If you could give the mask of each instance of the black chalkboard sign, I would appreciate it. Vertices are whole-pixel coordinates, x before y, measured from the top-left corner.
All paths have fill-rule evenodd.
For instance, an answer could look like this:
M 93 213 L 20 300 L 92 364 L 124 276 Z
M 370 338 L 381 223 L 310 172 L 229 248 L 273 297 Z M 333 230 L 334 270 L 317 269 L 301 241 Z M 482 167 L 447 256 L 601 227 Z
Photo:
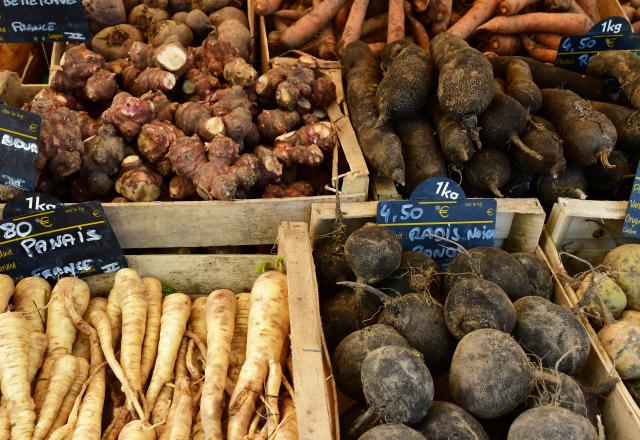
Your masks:
M 28 276 L 38 276 L 53 281 L 66 276 L 84 276 L 114 272 L 128 265 L 104 211 L 99 202 L 88 202 L 59 208 L 43 212 L 17 217 L 0 222 L 0 272 L 17 279 Z
M 36 182 L 36 161 L 38 154 L 41 119 L 39 115 L 14 108 L 0 103 L 0 183 L 25 190 L 33 190 Z
M 633 238 L 640 239 L 640 163 L 636 172 L 636 174 L 628 204 L 622 231 L 625 236 Z
M 2 213 L 2 217 L 7 218 L 21 216 L 29 213 L 49 211 L 65 205 L 61 201 L 50 195 L 33 192 L 25 192 L 15 196 L 5 204 Z
M 462 251 L 461 246 L 466 248 L 494 246 L 495 239 L 496 203 L 495 199 L 466 199 L 463 189 L 452 180 L 442 177 L 435 177 L 422 182 L 413 192 L 409 200 L 395 201 L 382 201 L 378 203 L 376 222 L 398 235 L 404 250 L 421 252 L 433 258 L 441 267 L 445 267 L 452 259 Z
M 5 43 L 30 42 L 50 42 L 69 41 L 76 42 L 88 40 L 89 34 L 88 20 L 84 12 L 81 0 L 3 0 L 0 4 L 0 42 Z
M 628 21 L 621 17 L 612 16 L 602 20 L 593 26 L 587 35 L 575 36 L 565 36 L 561 41 L 555 61 L 556 66 L 579 72 L 585 73 L 590 58 L 598 52 L 610 50 L 623 50 L 637 53 L 640 49 L 640 34 L 634 33 Z

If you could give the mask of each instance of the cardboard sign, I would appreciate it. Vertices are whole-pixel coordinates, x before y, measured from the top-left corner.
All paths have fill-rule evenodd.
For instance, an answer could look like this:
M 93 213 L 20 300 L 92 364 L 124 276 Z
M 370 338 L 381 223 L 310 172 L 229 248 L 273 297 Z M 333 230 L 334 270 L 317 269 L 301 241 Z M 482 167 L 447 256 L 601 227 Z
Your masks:
M 625 236 L 633 238 L 640 239 L 640 163 L 635 176 L 635 177 L 630 197 L 628 204 L 622 231 Z
M 52 42 L 67 41 L 78 42 L 87 40 L 90 36 L 87 17 L 84 12 L 81 0 L 1 0 L 0 7 L 0 42 L 5 43 L 28 42 Z
M 41 118 L 38 114 L 23 111 L 0 103 L 0 183 L 25 190 L 33 190 L 36 182 L 36 160 L 38 155 Z
M 587 35 L 575 36 L 565 36 L 561 41 L 555 61 L 556 66 L 583 73 L 586 72 L 589 60 L 592 56 L 599 52 L 611 50 L 622 50 L 636 53 L 640 51 L 640 34 L 634 33 L 628 21 L 621 17 L 612 16 L 602 20 L 593 26 Z
M 18 195 L 6 203 L 2 212 L 2 217 L 5 218 L 15 217 L 35 212 L 42 212 L 58 208 L 64 206 L 62 202 L 52 196 L 44 194 L 32 192 L 27 192 Z
M 395 201 L 382 201 L 378 203 L 377 216 L 377 223 L 389 229 L 398 235 L 404 250 L 421 252 L 433 258 L 441 267 L 445 267 L 452 259 L 462 251 L 461 246 L 466 248 L 494 246 L 496 213 L 497 205 L 495 199 L 466 199 L 464 191 L 458 184 L 448 178 L 436 177 L 421 183 L 413 192 L 409 200 Z
M 0 222 L 0 272 L 17 279 L 29 276 L 39 276 L 53 282 L 61 277 L 73 276 L 77 277 L 114 272 L 128 265 L 103 209 L 99 202 L 88 202 L 10 219 Z

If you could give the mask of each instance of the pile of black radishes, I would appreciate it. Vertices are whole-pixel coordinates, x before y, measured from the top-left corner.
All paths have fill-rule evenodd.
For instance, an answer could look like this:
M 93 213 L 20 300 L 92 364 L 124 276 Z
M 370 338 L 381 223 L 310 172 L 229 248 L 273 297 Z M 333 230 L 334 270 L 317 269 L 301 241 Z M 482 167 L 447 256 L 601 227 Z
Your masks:
M 342 63 L 350 115 L 364 155 L 373 173 L 392 179 L 406 197 L 421 182 L 431 177 L 448 175 L 461 183 L 469 197 L 538 197 L 544 206 L 551 207 L 559 197 L 606 199 L 628 199 L 640 152 L 640 57 L 625 51 L 613 51 L 597 54 L 590 59 L 586 76 L 529 58 L 509 56 L 488 58 L 455 35 L 443 32 L 431 40 L 428 53 L 405 39 L 388 44 L 378 60 L 364 42 L 353 42 L 346 48 Z M 614 102 L 602 78 L 612 75 L 623 87 Z
M 356 402 L 341 418 L 342 438 L 366 440 L 407 439 L 468 439 L 506 438 L 510 440 L 533 439 L 598 439 L 596 423 L 598 393 L 575 377 L 589 356 L 590 345 L 586 330 L 572 312 L 551 302 L 553 291 L 552 274 L 543 261 L 528 253 L 510 254 L 497 248 L 477 248 L 460 251 L 442 274 L 430 256 L 403 250 L 393 233 L 377 225 L 368 224 L 353 232 L 341 246 L 339 239 L 326 238 L 318 242 L 314 253 L 321 292 L 321 311 L 326 339 L 331 352 L 334 377 L 340 391 Z

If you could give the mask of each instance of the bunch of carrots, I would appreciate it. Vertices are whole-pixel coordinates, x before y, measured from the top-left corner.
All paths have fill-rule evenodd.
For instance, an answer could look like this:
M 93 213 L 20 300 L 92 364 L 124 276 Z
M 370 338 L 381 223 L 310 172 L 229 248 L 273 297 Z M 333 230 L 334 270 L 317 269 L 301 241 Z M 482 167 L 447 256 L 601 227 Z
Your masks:
M 62 278 L 51 288 L 45 280 L 35 277 L 25 278 L 15 285 L 10 277 L 0 274 L 0 306 L 4 312 L 0 314 L 0 440 L 62 439 L 83 440 L 113 439 L 126 440 L 184 439 L 227 440 L 259 439 L 297 439 L 297 429 L 293 389 L 284 371 L 292 369 L 286 341 L 289 329 L 287 281 L 285 275 L 277 271 L 265 272 L 257 278 L 250 294 L 221 289 L 194 300 L 180 292 L 164 296 L 160 280 L 140 277 L 134 269 L 121 269 L 107 298 L 91 296 L 89 285 L 79 278 Z
M 514 55 L 525 52 L 531 56 L 545 62 L 554 62 L 562 36 L 586 34 L 600 18 L 595 0 L 387 0 L 268 0 L 256 0 L 256 13 L 268 17 L 267 22 L 272 30 L 269 34 L 269 42 L 275 52 L 296 49 L 314 52 L 322 59 L 338 59 L 351 41 L 361 40 L 369 44 L 373 54 L 380 54 L 386 45 L 399 39 L 408 38 L 424 49 L 428 49 L 430 38 L 445 31 L 465 39 L 473 39 L 474 45 L 485 51 L 501 55 Z M 629 13 L 633 17 L 640 18 L 634 7 Z

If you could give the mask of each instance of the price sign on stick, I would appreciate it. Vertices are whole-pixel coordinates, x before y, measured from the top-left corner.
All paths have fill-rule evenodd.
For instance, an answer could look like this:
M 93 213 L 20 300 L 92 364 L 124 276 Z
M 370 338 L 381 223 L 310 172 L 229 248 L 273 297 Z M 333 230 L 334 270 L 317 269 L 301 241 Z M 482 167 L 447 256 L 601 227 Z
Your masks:
M 635 177 L 627 209 L 623 226 L 623 234 L 628 237 L 640 239 L 640 164 L 639 164 Z
M 37 114 L 23 111 L 0 103 L 0 183 L 25 190 L 33 190 L 36 182 L 36 160 L 38 155 L 41 118 Z
M 0 42 L 5 43 L 30 42 L 54 42 L 65 41 L 78 42 L 87 40 L 90 35 L 87 18 L 84 12 L 81 0 L 1 0 L 0 7 Z
M 431 257 L 441 266 L 445 266 L 465 248 L 494 246 L 495 237 L 496 199 L 466 199 L 464 191 L 458 184 L 448 178 L 436 177 L 422 182 L 413 192 L 409 200 L 397 201 L 382 201 L 378 203 L 377 216 L 377 223 L 399 235 L 404 250 L 421 252 Z
M 565 36 L 561 41 L 555 61 L 556 66 L 583 73 L 586 72 L 589 60 L 592 56 L 599 52 L 611 50 L 623 50 L 635 53 L 640 52 L 640 35 L 634 33 L 628 21 L 621 17 L 608 17 L 594 25 L 587 35 L 575 36 Z
M 17 217 L 0 222 L 0 272 L 17 279 L 28 276 L 38 276 L 54 281 L 61 277 L 70 276 L 78 277 L 113 272 L 128 266 L 100 202 L 88 202 Z

